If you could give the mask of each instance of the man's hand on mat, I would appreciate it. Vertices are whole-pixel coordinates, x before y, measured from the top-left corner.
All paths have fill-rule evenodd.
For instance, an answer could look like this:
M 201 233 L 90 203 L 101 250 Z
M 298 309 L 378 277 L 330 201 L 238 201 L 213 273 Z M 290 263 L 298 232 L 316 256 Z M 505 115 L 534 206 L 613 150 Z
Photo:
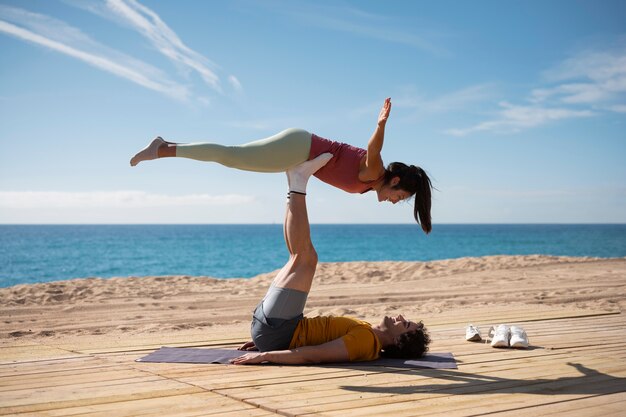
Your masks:
M 258 351 L 258 349 L 253 341 L 248 341 L 250 342 L 247 342 L 238 348 L 238 350 L 247 351 Z
M 267 361 L 265 353 L 259 352 L 253 353 L 247 353 L 243 355 L 233 359 L 229 362 L 236 365 L 247 364 L 258 364 Z

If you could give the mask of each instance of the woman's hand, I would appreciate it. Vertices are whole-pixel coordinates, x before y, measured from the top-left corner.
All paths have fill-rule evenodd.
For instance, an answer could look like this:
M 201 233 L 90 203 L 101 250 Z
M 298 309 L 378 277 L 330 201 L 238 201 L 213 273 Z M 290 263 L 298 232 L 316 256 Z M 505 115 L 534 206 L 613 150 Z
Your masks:
M 265 352 L 250 352 L 238 357 L 231 360 L 230 362 L 235 365 L 248 364 L 259 364 L 268 361 L 266 357 Z
M 250 342 L 247 342 L 238 348 L 238 350 L 247 351 L 258 351 L 258 349 L 253 341 L 248 341 Z
M 383 127 L 386 123 L 390 113 L 391 107 L 391 99 L 387 98 L 384 103 L 379 115 L 378 121 L 378 125 Z

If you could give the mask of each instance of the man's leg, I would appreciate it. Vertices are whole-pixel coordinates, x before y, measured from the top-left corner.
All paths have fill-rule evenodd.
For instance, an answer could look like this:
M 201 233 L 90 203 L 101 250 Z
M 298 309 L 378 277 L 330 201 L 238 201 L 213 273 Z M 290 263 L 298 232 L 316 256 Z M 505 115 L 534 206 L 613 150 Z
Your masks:
M 316 158 L 299 165 L 287 171 L 290 188 L 290 192 L 287 207 L 284 228 L 285 239 L 287 247 L 290 252 L 290 257 L 288 261 L 275 278 L 272 285 L 276 287 L 292 289 L 309 293 L 317 264 L 317 254 L 313 246 L 310 236 L 310 229 L 306 204 L 306 185 L 309 177 L 323 166 L 332 158 L 332 154 L 323 154 Z
M 317 255 L 310 238 L 310 232 L 305 200 L 306 196 L 298 194 L 291 193 L 287 207 L 287 212 L 285 222 L 285 232 L 286 240 L 290 253 L 290 257 L 288 261 L 275 278 L 272 285 L 283 288 L 288 288 L 308 293 L 310 290 L 317 263 Z
M 261 351 L 278 350 L 287 349 L 289 345 L 296 327 L 302 316 L 317 264 L 317 255 L 311 241 L 305 197 L 306 184 L 310 176 L 330 160 L 332 154 L 324 154 L 313 160 L 305 162 L 287 171 L 290 192 L 287 206 L 284 229 L 286 245 L 290 253 L 289 259 L 274 280 L 263 300 L 254 311 L 251 329 L 252 338 L 256 347 Z

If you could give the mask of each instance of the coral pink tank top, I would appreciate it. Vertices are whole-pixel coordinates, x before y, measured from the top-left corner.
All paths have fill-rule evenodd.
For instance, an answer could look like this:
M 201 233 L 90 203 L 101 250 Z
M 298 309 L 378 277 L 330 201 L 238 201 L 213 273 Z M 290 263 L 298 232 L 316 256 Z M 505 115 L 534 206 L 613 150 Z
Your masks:
M 382 177 L 376 180 L 368 182 L 363 182 L 359 180 L 358 176 L 360 168 L 360 160 L 366 155 L 367 151 L 347 144 L 328 140 L 312 134 L 309 160 L 313 159 L 323 153 L 330 152 L 335 156 L 328 163 L 314 174 L 318 178 L 322 181 L 350 193 L 364 193 L 371 190 L 374 184 L 382 180 Z

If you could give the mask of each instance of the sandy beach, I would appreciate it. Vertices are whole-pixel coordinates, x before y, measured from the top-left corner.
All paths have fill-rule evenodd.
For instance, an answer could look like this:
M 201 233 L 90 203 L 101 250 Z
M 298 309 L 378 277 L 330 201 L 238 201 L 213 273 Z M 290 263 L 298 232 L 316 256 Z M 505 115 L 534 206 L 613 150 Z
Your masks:
M 414 320 L 423 320 L 427 326 L 430 319 L 446 315 L 467 317 L 468 322 L 473 320 L 473 311 L 495 310 L 530 306 L 534 309 L 564 307 L 597 311 L 622 311 L 626 306 L 626 258 L 608 259 L 541 256 L 492 256 L 428 262 L 372 262 L 320 263 L 316 275 L 316 280 L 305 311 L 306 316 L 329 314 L 351 316 L 377 323 L 382 315 L 400 313 Z M 217 334 L 228 334 L 243 340 L 247 337 L 251 312 L 266 290 L 276 271 L 248 279 L 220 279 L 184 276 L 115 278 L 108 279 L 91 278 L 0 288 L 0 347 L 28 343 L 65 344 L 73 341 L 90 344 L 105 340 L 132 338 L 136 340 L 144 338 L 164 344 L 193 335 L 197 340 Z

